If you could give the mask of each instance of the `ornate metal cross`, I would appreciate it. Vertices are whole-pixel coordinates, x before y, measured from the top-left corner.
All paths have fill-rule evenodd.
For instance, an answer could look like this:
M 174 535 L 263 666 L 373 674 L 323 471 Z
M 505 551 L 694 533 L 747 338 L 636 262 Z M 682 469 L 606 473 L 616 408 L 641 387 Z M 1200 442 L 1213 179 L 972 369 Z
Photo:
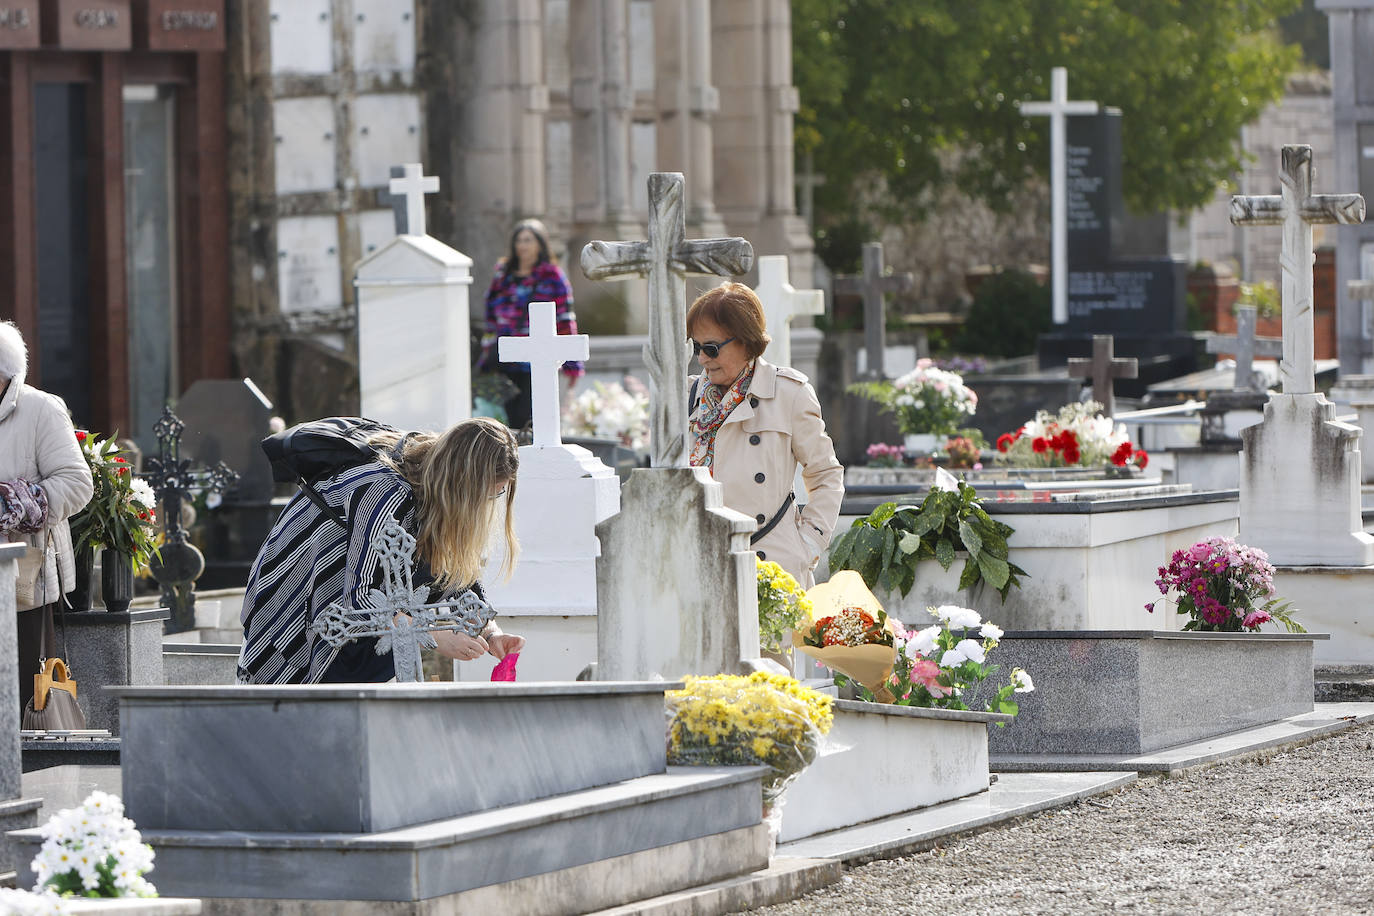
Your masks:
M 168 407 L 164 407 L 161 417 L 153 426 L 159 445 L 159 455 L 145 459 L 143 477 L 155 491 L 163 523 L 164 543 L 150 563 L 150 570 L 162 589 L 162 602 L 172 612 L 168 632 L 180 632 L 194 627 L 194 582 L 204 570 L 204 557 L 195 546 L 187 542 L 187 533 L 181 522 L 183 505 L 201 491 L 218 498 L 233 487 L 240 476 L 222 461 L 208 469 L 191 469 L 189 460 L 180 458 L 180 443 L 185 424 Z
M 470 590 L 452 601 L 428 603 L 429 586 L 414 587 L 413 579 L 415 539 L 398 524 L 391 523 L 374 538 L 373 548 L 380 556 L 384 575 L 382 588 L 370 589 L 367 596 L 374 606 L 366 608 L 347 608 L 335 602 L 317 616 L 309 629 L 335 647 L 360 638 L 377 637 L 376 654 L 392 653 L 397 681 L 418 682 L 423 680 L 421 648 L 434 648 L 438 645 L 432 634 L 437 631 L 453 631 L 476 637 L 496 615 L 493 608 Z
M 1108 417 L 1114 416 L 1114 397 L 1113 384 L 1115 378 L 1137 378 L 1138 362 L 1135 358 L 1114 358 L 1114 338 L 1109 335 L 1093 335 L 1093 356 L 1089 358 L 1070 358 L 1067 364 L 1069 375 L 1086 375 L 1092 379 L 1093 398 L 1103 404 L 1103 414 Z
M 1252 305 L 1243 305 L 1236 308 L 1237 330 L 1234 335 L 1211 335 L 1206 342 L 1206 352 L 1213 354 L 1232 353 L 1235 358 L 1235 367 L 1233 388 L 1237 390 L 1257 390 L 1261 388 L 1253 370 L 1253 360 L 1255 356 L 1282 357 L 1282 339 L 1256 337 L 1257 309 Z
M 1283 354 L 1279 365 L 1284 394 L 1311 393 L 1315 391 L 1313 301 L 1313 224 L 1356 224 L 1364 221 L 1365 201 L 1360 194 L 1312 194 L 1312 148 L 1307 145 L 1284 145 L 1281 152 L 1281 195 L 1232 196 L 1230 221 L 1236 226 L 1283 225 L 1281 250 Z
M 902 292 L 911 288 L 915 280 L 910 272 L 885 275 L 883 245 L 877 241 L 863 244 L 863 273 L 859 276 L 835 276 L 833 283 L 834 293 L 862 295 L 866 366 L 863 374 L 865 378 L 880 380 L 885 379 L 885 294 L 889 292 Z
M 654 172 L 648 178 L 650 213 L 647 241 L 589 242 L 580 254 L 583 273 L 591 280 L 614 280 L 632 276 L 648 277 L 649 342 L 643 353 L 651 381 L 650 419 L 651 431 L 651 462 L 654 467 L 687 467 L 690 451 L 687 441 L 687 379 L 691 372 L 691 350 L 686 339 L 686 275 L 736 276 L 748 272 L 753 262 L 753 246 L 742 237 L 686 240 L 683 206 L 684 180 L 682 173 Z

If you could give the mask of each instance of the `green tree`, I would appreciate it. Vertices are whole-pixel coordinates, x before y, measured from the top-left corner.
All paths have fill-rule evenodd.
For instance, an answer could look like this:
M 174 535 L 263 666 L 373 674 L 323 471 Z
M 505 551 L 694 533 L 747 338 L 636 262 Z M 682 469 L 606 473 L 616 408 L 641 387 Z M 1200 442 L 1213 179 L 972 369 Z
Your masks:
M 1123 196 L 1132 210 L 1190 209 L 1210 198 L 1218 184 L 1241 170 L 1240 128 L 1281 95 L 1287 75 L 1299 64 L 1299 48 L 1283 44 L 1275 24 L 1301 6 L 1297 0 L 793 0 L 794 78 L 802 98 L 795 129 L 799 164 L 809 160 L 827 182 L 815 192 L 818 226 L 856 219 L 854 200 L 873 200 L 870 216 L 884 221 L 928 207 L 931 190 L 948 181 L 997 208 L 1033 175 L 1049 173 L 1048 119 L 1021 116 L 1016 102 L 1047 98 L 1051 67 L 1069 68 L 1071 98 L 1092 99 L 1123 110 Z

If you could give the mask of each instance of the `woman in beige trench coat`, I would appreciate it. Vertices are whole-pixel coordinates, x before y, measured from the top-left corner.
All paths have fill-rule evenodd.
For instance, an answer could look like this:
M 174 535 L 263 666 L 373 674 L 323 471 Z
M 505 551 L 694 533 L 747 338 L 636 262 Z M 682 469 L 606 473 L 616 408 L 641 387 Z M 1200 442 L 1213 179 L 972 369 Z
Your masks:
M 789 367 L 775 366 L 760 358 L 769 341 L 761 303 L 749 287 L 731 281 L 702 295 L 690 307 L 685 324 L 703 374 L 691 377 L 689 425 L 691 436 L 691 465 L 707 467 L 722 486 L 724 505 L 753 517 L 763 534 L 753 545 L 760 558 L 775 561 L 807 588 L 814 584 L 814 572 L 835 528 L 844 491 L 843 473 L 821 415 L 818 399 L 806 376 Z M 793 484 L 799 465 L 806 492 L 793 495 Z

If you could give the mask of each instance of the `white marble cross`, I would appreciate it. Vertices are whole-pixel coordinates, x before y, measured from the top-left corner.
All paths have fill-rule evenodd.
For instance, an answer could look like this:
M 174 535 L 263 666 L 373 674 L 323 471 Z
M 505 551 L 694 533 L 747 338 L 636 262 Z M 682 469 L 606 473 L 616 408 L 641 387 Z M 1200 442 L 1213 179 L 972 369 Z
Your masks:
M 1313 303 L 1313 224 L 1355 224 L 1364 221 L 1365 201 L 1360 194 L 1312 194 L 1312 148 L 1307 145 L 1283 145 L 1281 153 L 1281 195 L 1232 196 L 1230 221 L 1237 226 L 1280 225 L 1284 227 L 1281 247 L 1283 355 L 1279 365 L 1284 394 L 1315 393 Z
M 1053 67 L 1051 74 L 1051 99 L 1047 102 L 1024 101 L 1019 103 L 1021 114 L 1049 116 L 1051 129 L 1052 261 L 1052 315 L 1054 324 L 1065 324 L 1068 320 L 1067 198 L 1067 160 L 1066 117 L 1073 115 L 1090 115 L 1098 113 L 1099 107 L 1096 101 L 1073 101 L 1068 99 L 1066 67 Z
M 580 267 L 589 279 L 601 281 L 644 275 L 648 280 L 649 341 L 643 355 L 651 382 L 650 418 L 651 438 L 651 464 L 655 467 L 688 467 L 690 450 L 687 439 L 687 379 L 693 370 L 686 329 L 686 275 L 738 276 L 749 271 L 753 261 L 753 245 L 740 237 L 696 240 L 686 240 L 683 208 L 684 182 L 682 173 L 653 172 L 648 178 L 649 213 L 648 241 L 592 241 L 583 248 Z
M 822 290 L 797 290 L 789 283 L 789 262 L 786 256 L 762 256 L 758 260 L 759 282 L 755 290 L 763 306 L 766 327 L 772 339 L 763 355 L 769 362 L 779 366 L 791 366 L 790 343 L 790 328 L 793 317 L 797 315 L 820 315 L 824 313 L 824 294 Z
M 1206 342 L 1206 352 L 1213 354 L 1232 353 L 1235 357 L 1235 367 L 1233 388 L 1239 390 L 1257 390 L 1261 388 L 1253 370 L 1253 360 L 1255 356 L 1272 357 L 1282 357 L 1283 343 L 1281 339 L 1256 336 L 1256 308 L 1252 305 L 1243 305 L 1236 308 L 1237 332 L 1233 335 L 1211 335 Z
M 589 356 L 589 335 L 558 335 L 556 323 L 556 305 L 552 301 L 529 303 L 529 336 L 504 336 L 498 339 L 498 357 L 501 362 L 529 362 L 531 375 L 533 442 L 535 447 L 561 446 L 559 372 L 564 362 L 572 360 L 586 360 Z
M 389 182 L 389 190 L 391 194 L 404 199 L 405 217 L 405 224 L 401 225 L 400 219 L 397 220 L 397 233 L 421 236 L 426 235 L 426 223 L 424 203 L 424 195 L 438 191 L 440 186 L 438 177 L 423 176 L 423 165 L 418 163 L 408 163 L 401 166 L 403 177 L 392 177 Z
M 1374 361 L 1374 280 L 1360 279 L 1347 281 L 1347 292 L 1352 298 L 1360 303 L 1361 310 L 1360 331 L 1360 358 L 1363 373 L 1369 373 L 1374 370 L 1370 363 Z
M 1135 358 L 1114 358 L 1114 338 L 1109 335 L 1093 335 L 1093 356 L 1089 358 L 1070 358 L 1067 364 L 1070 375 L 1087 375 L 1092 379 L 1093 398 L 1102 404 L 1104 416 L 1114 417 L 1114 397 L 1113 384 L 1115 378 L 1137 378 L 1138 362 Z
M 878 242 L 870 242 L 863 245 L 863 274 L 859 276 L 838 276 L 833 279 L 833 291 L 838 294 L 862 295 L 866 367 L 864 377 L 879 380 L 885 378 L 885 294 L 889 292 L 904 292 L 912 287 L 914 279 L 911 273 L 885 275 L 883 245 Z

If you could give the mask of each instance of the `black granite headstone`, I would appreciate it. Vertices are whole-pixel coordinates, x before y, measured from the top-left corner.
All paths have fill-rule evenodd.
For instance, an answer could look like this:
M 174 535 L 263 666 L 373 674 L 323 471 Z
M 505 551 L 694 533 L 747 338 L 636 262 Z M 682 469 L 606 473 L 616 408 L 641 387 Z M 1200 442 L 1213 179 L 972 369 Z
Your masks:
M 1115 109 L 1106 109 L 1103 113 L 1093 116 L 1075 116 L 1067 119 L 1066 148 L 1067 255 L 1071 272 L 1081 266 L 1095 267 L 1107 263 L 1111 258 L 1123 211 L 1121 192 L 1121 113 Z

